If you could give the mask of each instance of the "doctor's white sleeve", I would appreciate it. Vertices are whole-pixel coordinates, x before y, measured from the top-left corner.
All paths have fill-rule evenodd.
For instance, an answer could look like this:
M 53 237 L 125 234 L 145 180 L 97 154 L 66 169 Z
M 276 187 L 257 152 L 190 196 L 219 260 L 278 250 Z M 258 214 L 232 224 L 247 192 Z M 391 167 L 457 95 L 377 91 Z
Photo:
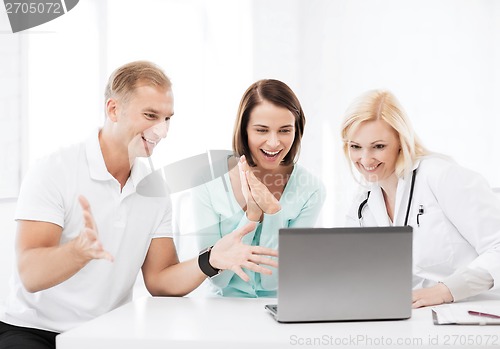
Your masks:
M 441 175 L 437 185 L 433 190 L 442 209 L 445 214 L 455 226 L 463 237 L 473 246 L 478 254 L 477 258 L 442 281 L 450 290 L 455 301 L 473 296 L 489 289 L 500 282 L 500 201 L 493 192 L 484 178 L 478 174 L 462 167 L 456 165 L 449 168 Z

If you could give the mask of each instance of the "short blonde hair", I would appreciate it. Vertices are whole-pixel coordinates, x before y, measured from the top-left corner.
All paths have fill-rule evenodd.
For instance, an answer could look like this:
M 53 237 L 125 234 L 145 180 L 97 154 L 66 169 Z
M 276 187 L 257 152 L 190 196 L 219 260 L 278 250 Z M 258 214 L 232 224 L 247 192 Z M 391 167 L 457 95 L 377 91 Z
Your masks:
M 405 112 L 397 99 L 390 91 L 384 90 L 370 90 L 360 96 L 351 104 L 346 113 L 342 126 L 341 134 L 343 142 L 343 148 L 346 158 L 350 161 L 349 152 L 349 143 L 351 136 L 358 128 L 362 123 L 371 121 L 382 120 L 392 127 L 396 132 L 400 142 L 401 148 L 396 164 L 395 172 L 398 177 L 403 177 L 408 175 L 411 171 L 416 160 L 424 156 L 429 154 L 429 151 L 424 147 L 413 129 L 409 120 Z
M 105 102 L 110 98 L 120 98 L 126 101 L 133 92 L 139 83 L 144 83 L 151 86 L 167 89 L 171 89 L 171 82 L 162 69 L 153 63 L 148 61 L 134 61 L 117 68 L 110 76 L 105 91 Z

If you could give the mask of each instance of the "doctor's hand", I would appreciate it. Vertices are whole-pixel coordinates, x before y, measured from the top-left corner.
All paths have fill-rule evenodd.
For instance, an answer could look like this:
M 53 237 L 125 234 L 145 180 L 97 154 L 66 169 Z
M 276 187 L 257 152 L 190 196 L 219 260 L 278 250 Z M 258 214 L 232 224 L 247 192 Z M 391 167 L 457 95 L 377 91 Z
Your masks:
M 242 238 L 255 229 L 256 224 L 252 222 L 226 235 L 215 244 L 211 251 L 209 263 L 215 268 L 223 270 L 231 270 L 240 277 L 243 281 L 249 281 L 249 276 L 241 269 L 244 268 L 259 273 L 270 275 L 273 274 L 271 270 L 261 266 L 261 264 L 271 266 L 277 268 L 278 264 L 277 261 L 267 257 L 278 257 L 278 251 L 273 249 L 260 246 L 252 246 L 242 243 Z
M 90 204 L 84 196 L 79 196 L 79 202 L 83 210 L 84 226 L 78 236 L 72 241 L 74 250 L 78 257 L 87 262 L 93 259 L 105 259 L 112 262 L 114 258 L 109 252 L 105 251 L 98 237 L 98 233 L 96 224 L 90 208 Z
M 412 308 L 419 308 L 421 307 L 437 305 L 445 303 L 449 303 L 453 302 L 453 297 L 450 291 L 447 286 L 442 283 L 439 283 L 431 287 L 414 290 L 412 296 L 412 302 L 413 300 Z
M 251 193 L 249 185 L 246 176 L 246 172 L 250 169 L 245 159 L 245 156 L 243 155 L 238 162 L 238 167 L 240 178 L 242 192 L 246 202 L 246 212 L 247 218 L 251 221 L 256 222 L 260 221 L 263 213 L 262 209 L 259 206 L 255 201 Z
M 261 182 L 250 169 L 248 165 L 244 156 L 241 156 L 239 165 L 242 171 L 244 171 L 247 183 L 249 187 L 250 193 L 253 198 L 262 211 L 267 214 L 275 214 L 281 210 L 281 206 L 279 202 L 264 183 Z

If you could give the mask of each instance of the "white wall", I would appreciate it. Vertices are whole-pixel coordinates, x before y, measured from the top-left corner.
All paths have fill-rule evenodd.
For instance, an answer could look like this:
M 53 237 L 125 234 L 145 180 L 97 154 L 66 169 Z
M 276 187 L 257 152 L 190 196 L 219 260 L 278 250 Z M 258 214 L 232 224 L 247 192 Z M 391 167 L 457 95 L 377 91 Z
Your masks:
M 108 0 L 107 34 L 108 40 L 106 48 L 108 74 L 118 66 L 126 62 L 139 59 L 148 59 L 162 66 L 172 80 L 175 99 L 175 114 L 171 121 L 169 135 L 155 151 L 153 161 L 156 167 L 204 152 L 208 149 L 229 149 L 231 145 L 231 136 L 236 112 L 240 98 L 247 86 L 253 82 L 252 67 L 252 42 L 251 0 L 170 0 L 151 0 L 143 2 L 143 6 L 138 7 L 136 1 Z M 124 26 L 124 22 L 133 17 L 138 22 L 147 18 L 147 25 Z
M 27 136 L 24 144 L 28 150 L 27 165 L 62 146 L 80 141 L 103 123 L 103 93 L 106 73 L 103 69 L 103 58 L 100 54 L 103 39 L 100 20 L 103 9 L 102 2 L 91 0 L 80 1 L 74 9 L 57 19 L 18 35 L 24 36 L 27 42 L 27 78 Z
M 19 146 L 20 142 L 22 113 L 22 65 L 24 61 L 22 57 L 23 47 L 23 37 L 6 34 L 10 29 L 6 12 L 0 11 L 0 139 L 1 153 L 4 157 L 0 156 L 0 186 L 2 195 L 17 196 L 20 174 L 15 172 L 21 171 L 22 151 Z M 15 224 L 13 219 L 16 199 L 0 199 L 0 312 L 8 290 L 8 283 L 14 260 L 14 250 Z M 16 156 L 13 160 L 12 155 Z
M 22 36 L 9 34 L 10 28 L 7 15 L 5 12 L 0 11 L 0 165 L 0 198 L 12 198 L 17 197 L 21 176 L 24 154 L 24 150 L 21 146 L 22 142 L 26 135 L 23 128 L 25 113 L 25 103 L 24 92 L 25 80 L 26 76 L 24 68 L 26 63 L 25 41 Z
M 0 278 L 0 311 L 8 292 L 8 281 L 11 274 L 15 256 L 14 249 L 15 231 L 16 227 L 14 219 L 13 219 L 15 207 L 15 200 L 1 200 L 0 203 Z

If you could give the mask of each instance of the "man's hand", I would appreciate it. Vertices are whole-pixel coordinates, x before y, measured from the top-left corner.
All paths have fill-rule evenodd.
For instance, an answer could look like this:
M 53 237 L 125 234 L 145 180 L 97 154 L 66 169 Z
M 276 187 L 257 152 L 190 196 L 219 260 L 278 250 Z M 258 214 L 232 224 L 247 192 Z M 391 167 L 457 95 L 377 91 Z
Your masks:
M 84 226 L 79 236 L 74 239 L 74 248 L 77 254 L 86 262 L 87 262 L 93 259 L 105 259 L 112 262 L 114 258 L 109 252 L 105 251 L 101 243 L 98 238 L 98 232 L 96 224 L 91 211 L 90 205 L 84 196 L 79 196 L 79 202 L 83 210 Z
M 253 246 L 242 244 L 242 238 L 247 234 L 255 229 L 255 223 L 251 222 L 243 227 L 228 234 L 218 241 L 212 249 L 209 262 L 214 268 L 232 271 L 245 281 L 249 281 L 249 276 L 241 269 L 244 268 L 256 272 L 271 275 L 273 271 L 259 265 L 262 264 L 277 268 L 279 263 L 275 260 L 263 256 L 278 257 L 278 251 L 273 249 L 260 246 Z

